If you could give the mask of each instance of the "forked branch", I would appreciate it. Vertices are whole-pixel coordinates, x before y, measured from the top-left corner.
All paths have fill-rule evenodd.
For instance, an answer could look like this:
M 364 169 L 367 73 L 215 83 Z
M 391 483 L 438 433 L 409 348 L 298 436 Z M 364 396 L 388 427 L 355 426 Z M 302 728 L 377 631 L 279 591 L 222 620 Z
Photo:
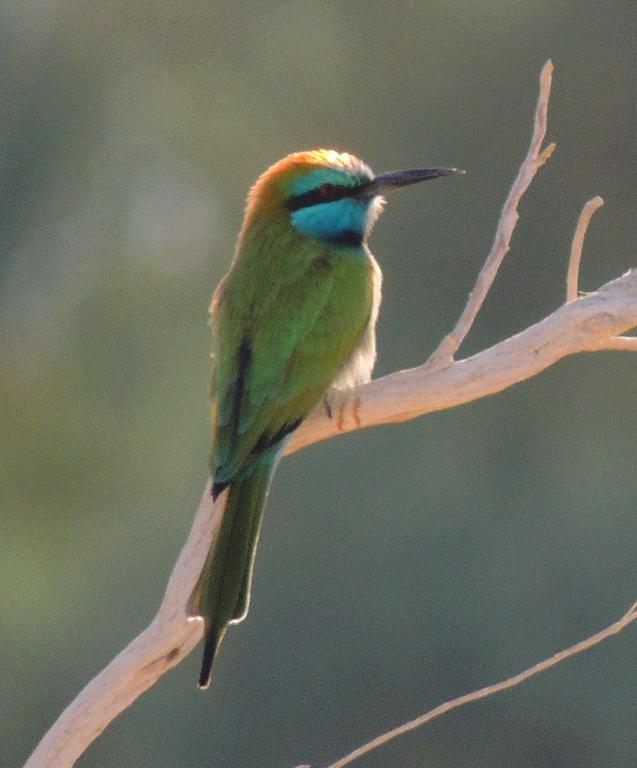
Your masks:
M 542 150 L 542 144 L 546 135 L 548 114 L 548 106 L 552 82 L 553 65 L 550 59 L 545 63 L 540 76 L 540 88 L 535 114 L 533 133 L 528 151 L 508 195 L 502 210 L 491 250 L 479 274 L 475 285 L 467 303 L 454 329 L 444 338 L 426 363 L 426 370 L 433 371 L 451 364 L 456 353 L 469 332 L 486 297 L 493 283 L 504 258 L 509 250 L 511 239 L 519 218 L 518 205 L 540 167 L 548 160 L 557 146 L 553 142 Z
M 455 361 L 454 356 L 469 331 L 508 249 L 518 218 L 517 207 L 537 170 L 553 152 L 553 143 L 541 150 L 545 134 L 553 64 L 547 62 L 542 71 L 531 146 L 504 205 L 492 248 L 459 321 L 426 364 L 410 370 L 398 372 L 349 391 L 338 393 L 331 401 L 335 418 L 328 418 L 324 408 L 316 408 L 296 432 L 287 452 L 292 452 L 317 441 L 360 428 L 392 422 L 399 422 L 492 394 L 540 372 L 564 356 L 580 352 L 613 349 L 637 351 L 637 339 L 621 335 L 637 325 L 637 270 L 631 270 L 593 293 L 578 298 L 577 273 L 583 238 L 592 208 L 582 214 L 572 252 L 567 302 L 545 319 L 514 336 L 465 360 Z M 185 607 L 219 526 L 221 505 L 212 503 L 209 483 L 203 493 L 194 523 L 168 583 L 165 597 L 153 622 L 118 655 L 76 698 L 63 712 L 26 763 L 25 768 L 69 768 L 111 721 L 168 670 L 181 661 L 202 638 L 201 621 L 189 619 Z M 462 704 L 510 687 L 621 630 L 635 618 L 635 605 L 629 614 L 596 636 L 507 681 L 464 696 L 388 733 L 361 749 L 365 751 Z M 364 752 L 358 750 L 329 768 L 342 766 Z

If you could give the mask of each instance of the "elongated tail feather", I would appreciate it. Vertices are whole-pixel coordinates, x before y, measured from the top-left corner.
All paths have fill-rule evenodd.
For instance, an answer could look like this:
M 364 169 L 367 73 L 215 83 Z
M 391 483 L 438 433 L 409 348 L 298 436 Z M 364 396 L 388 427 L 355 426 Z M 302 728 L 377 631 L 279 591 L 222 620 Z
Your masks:
M 193 613 L 204 617 L 204 653 L 199 681 L 200 688 L 207 688 L 210 682 L 212 666 L 228 624 L 240 622 L 248 612 L 254 559 L 265 501 L 276 462 L 276 450 L 265 454 L 250 469 L 250 473 L 246 477 L 232 481 L 229 485 L 223 516 L 217 539 L 209 555 L 194 596 Z

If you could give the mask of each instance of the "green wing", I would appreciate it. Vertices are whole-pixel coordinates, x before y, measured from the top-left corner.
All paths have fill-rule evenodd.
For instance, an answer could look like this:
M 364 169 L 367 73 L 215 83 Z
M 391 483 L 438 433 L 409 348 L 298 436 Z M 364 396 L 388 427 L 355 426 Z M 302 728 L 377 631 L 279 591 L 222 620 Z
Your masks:
M 305 269 L 276 275 L 276 280 L 266 279 L 260 284 L 255 274 L 250 290 L 246 290 L 245 270 L 233 268 L 213 301 L 212 320 L 215 331 L 215 367 L 211 389 L 213 442 L 211 467 L 217 494 L 234 479 L 243 477 L 263 453 L 274 447 L 296 427 L 327 389 L 360 341 L 369 320 L 372 303 L 372 278 L 370 265 L 362 251 L 354 251 L 351 256 L 343 255 L 342 249 L 328 249 L 306 262 Z

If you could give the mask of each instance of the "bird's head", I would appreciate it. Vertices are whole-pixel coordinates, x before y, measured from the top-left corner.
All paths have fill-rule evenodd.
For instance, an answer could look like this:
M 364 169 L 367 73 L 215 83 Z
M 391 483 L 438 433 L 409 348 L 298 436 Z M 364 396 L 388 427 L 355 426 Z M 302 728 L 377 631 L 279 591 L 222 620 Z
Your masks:
M 246 214 L 246 226 L 261 218 L 285 216 L 292 227 L 302 235 L 345 246 L 358 246 L 365 240 L 382 209 L 385 192 L 422 181 L 463 172 L 453 168 L 434 168 L 391 172 L 375 176 L 368 166 L 352 154 L 323 149 L 294 153 L 282 159 L 266 171 L 257 181 L 250 192 Z

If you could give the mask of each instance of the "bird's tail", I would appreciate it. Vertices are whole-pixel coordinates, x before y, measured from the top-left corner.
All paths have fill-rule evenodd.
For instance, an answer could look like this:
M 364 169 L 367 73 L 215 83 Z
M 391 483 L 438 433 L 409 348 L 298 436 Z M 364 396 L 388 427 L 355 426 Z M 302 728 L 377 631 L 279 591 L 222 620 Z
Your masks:
M 248 476 L 233 481 L 228 488 L 221 524 L 217 538 L 209 554 L 193 596 L 191 607 L 192 613 L 204 618 L 204 652 L 199 681 L 200 688 L 205 689 L 210 684 L 212 666 L 228 624 L 240 622 L 248 613 L 253 565 L 264 505 L 277 457 L 264 455 L 253 466 Z

